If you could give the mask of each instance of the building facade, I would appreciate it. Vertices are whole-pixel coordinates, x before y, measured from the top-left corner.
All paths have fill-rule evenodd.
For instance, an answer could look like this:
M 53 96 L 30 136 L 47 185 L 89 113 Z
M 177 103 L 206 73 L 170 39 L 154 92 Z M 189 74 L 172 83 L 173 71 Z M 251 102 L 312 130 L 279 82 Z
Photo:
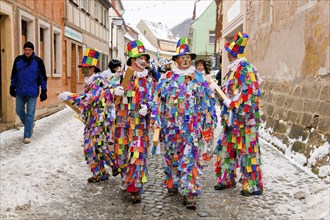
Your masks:
M 28 1 L 24 0 L 10 1 L 2 0 L 0 3 L 0 23 L 1 73 L 1 131 L 18 124 L 19 120 L 15 112 L 15 99 L 9 95 L 10 78 L 13 62 L 16 56 L 23 54 L 23 44 L 27 41 L 31 41 L 35 47 L 35 54 L 39 56 L 44 60 L 48 82 L 48 99 L 42 103 L 38 101 L 37 106 L 36 116 L 49 114 L 58 110 L 56 105 L 57 101 L 57 93 L 62 86 L 63 66 L 64 58 L 62 55 L 64 51 L 63 43 L 64 35 L 64 22 L 65 0 L 51 1 Z
M 221 50 L 225 41 L 230 41 L 237 31 L 242 31 L 248 33 L 250 38 L 246 48 L 247 52 L 247 59 L 257 67 L 261 74 L 264 81 L 261 85 L 264 128 L 274 138 L 267 138 L 267 134 L 263 136 L 266 140 L 270 141 L 284 153 L 289 155 L 321 177 L 329 176 L 330 110 L 330 47 L 329 34 L 330 26 L 329 22 L 330 16 L 329 3 L 325 1 L 305 0 L 283 1 L 268 0 L 256 1 L 225 1 L 217 2 L 222 10 L 222 37 L 216 41 L 221 43 Z M 223 76 L 226 72 L 228 61 L 224 51 L 217 51 L 223 55 Z
M 101 71 L 107 69 L 110 51 L 109 44 L 110 40 L 109 29 L 109 8 L 112 6 L 108 0 L 66 0 L 65 17 L 65 22 L 64 26 L 65 36 L 64 43 L 65 51 L 64 53 L 66 58 L 63 67 L 66 74 L 62 77 L 68 91 L 76 92 L 81 91 L 84 84 L 81 69 L 78 68 L 78 64 L 81 62 L 84 50 L 87 48 L 96 48 L 101 54 L 99 65 Z
M 191 26 L 190 32 L 191 46 L 191 50 L 197 55 L 197 59 L 201 58 L 201 57 L 205 58 L 209 58 L 214 56 L 215 33 L 216 11 L 216 6 L 215 1 L 212 1 L 212 2 L 199 17 L 192 21 Z
M 110 50 L 109 45 L 109 28 L 108 11 L 111 6 L 110 0 L 60 0 L 54 1 L 8 0 L 0 0 L 0 38 L 1 82 L 0 107 L 1 115 L 0 122 L 2 131 L 17 125 L 21 122 L 16 115 L 15 110 L 15 99 L 11 97 L 9 93 L 10 79 L 13 62 L 15 57 L 23 53 L 23 44 L 27 41 L 31 41 L 35 47 L 35 53 L 43 59 L 45 64 L 48 84 L 48 99 L 43 102 L 37 102 L 36 119 L 56 112 L 64 106 L 57 98 L 58 94 L 63 91 L 79 92 L 82 91 L 84 85 L 82 73 L 78 66 L 81 61 L 83 54 L 85 48 L 90 47 L 98 49 L 101 53 L 100 68 L 102 70 L 107 68 Z

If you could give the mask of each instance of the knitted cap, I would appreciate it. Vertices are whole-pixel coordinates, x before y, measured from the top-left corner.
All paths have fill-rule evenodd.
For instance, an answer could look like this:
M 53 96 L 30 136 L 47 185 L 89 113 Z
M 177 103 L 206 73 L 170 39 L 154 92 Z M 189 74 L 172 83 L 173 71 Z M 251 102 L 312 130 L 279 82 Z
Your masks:
M 32 43 L 28 41 L 28 42 L 25 43 L 23 47 L 23 49 L 28 48 L 32 49 L 33 50 L 34 50 L 34 46 L 33 43 Z

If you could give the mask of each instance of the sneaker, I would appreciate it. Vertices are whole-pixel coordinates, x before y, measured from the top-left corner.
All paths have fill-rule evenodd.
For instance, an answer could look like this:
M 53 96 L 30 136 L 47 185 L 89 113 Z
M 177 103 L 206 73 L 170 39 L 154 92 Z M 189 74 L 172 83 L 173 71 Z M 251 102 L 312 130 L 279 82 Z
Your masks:
M 24 144 L 27 144 L 31 143 L 31 138 L 24 138 L 23 141 Z

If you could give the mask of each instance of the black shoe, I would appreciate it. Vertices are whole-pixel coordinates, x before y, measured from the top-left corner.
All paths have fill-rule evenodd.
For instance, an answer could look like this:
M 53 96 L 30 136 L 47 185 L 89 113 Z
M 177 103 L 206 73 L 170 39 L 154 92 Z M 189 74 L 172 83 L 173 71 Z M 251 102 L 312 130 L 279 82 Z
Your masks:
M 141 202 L 141 196 L 139 192 L 133 192 L 131 195 L 131 200 L 133 204 L 136 204 Z
M 183 196 L 183 206 L 184 204 L 186 208 L 189 209 L 196 209 L 196 204 L 195 200 L 193 196 Z
M 112 170 L 112 176 L 114 176 L 114 177 L 118 175 L 119 173 L 118 169 L 114 168 Z
M 222 190 L 231 188 L 236 186 L 236 181 L 234 180 L 232 181 L 231 182 L 231 183 L 224 185 L 226 184 L 219 183 L 214 186 L 214 189 L 217 190 Z
M 262 192 L 260 191 L 256 191 L 252 192 L 252 193 L 246 190 L 242 190 L 241 193 L 242 196 L 246 196 L 249 197 L 247 196 L 258 195 L 262 195 Z
M 226 185 L 224 185 L 219 183 L 215 185 L 214 188 L 216 190 L 222 190 L 226 189 Z
M 104 181 L 108 180 L 108 175 L 103 175 L 105 176 L 93 176 L 89 178 L 88 179 L 89 184 L 90 183 L 94 183 L 102 181 Z
M 178 188 L 174 187 L 172 188 L 168 188 L 168 194 L 173 195 L 177 195 L 178 193 Z

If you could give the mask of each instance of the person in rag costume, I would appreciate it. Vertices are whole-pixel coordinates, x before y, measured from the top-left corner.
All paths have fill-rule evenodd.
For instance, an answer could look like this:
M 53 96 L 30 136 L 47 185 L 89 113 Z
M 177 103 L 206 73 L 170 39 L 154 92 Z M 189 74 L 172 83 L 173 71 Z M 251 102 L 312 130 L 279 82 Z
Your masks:
M 248 62 L 245 56 L 244 50 L 248 40 L 248 35 L 239 31 L 235 36 L 233 42 L 227 42 L 224 47 L 227 52 L 228 58 L 230 62 L 227 73 L 224 78 L 222 89 L 227 98 L 223 100 L 223 104 L 221 112 L 221 120 L 222 128 L 216 149 L 217 159 L 215 172 L 217 177 L 217 184 L 214 186 L 215 190 L 223 190 L 236 186 L 236 168 L 239 167 L 242 175 L 240 179 L 242 186 L 241 195 L 245 196 L 258 195 L 262 194 L 263 188 L 261 167 L 261 159 L 259 139 L 259 135 L 258 131 L 261 121 L 260 115 L 261 113 L 259 101 L 260 101 L 260 93 L 259 86 L 261 82 L 261 78 L 256 68 Z
M 149 138 L 150 116 L 149 110 L 153 102 L 153 94 L 155 90 L 156 82 L 148 73 L 146 67 L 150 57 L 145 51 L 143 43 L 139 40 L 135 40 L 128 43 L 126 50 L 129 58 L 126 63 L 128 67 L 124 75 L 120 76 L 115 75 L 115 77 L 122 77 L 119 80 L 115 79 L 114 82 L 122 82 L 119 84 L 115 85 L 114 94 L 116 98 L 116 109 L 117 115 L 114 135 L 115 143 L 115 155 L 117 167 L 122 177 L 122 189 L 130 193 L 130 197 L 133 203 L 137 203 L 141 202 L 141 195 L 143 192 L 143 186 L 147 181 L 147 155 L 149 144 Z
M 100 54 L 95 48 L 88 48 L 84 51 L 84 55 L 82 61 L 78 66 L 82 71 L 85 78 L 85 86 L 82 94 L 67 92 L 60 93 L 58 97 L 60 100 L 65 102 L 70 106 L 81 111 L 82 119 L 85 125 L 84 132 L 84 141 L 83 145 L 85 158 L 92 172 L 92 177 L 88 178 L 88 182 L 93 183 L 108 180 L 109 175 L 104 165 L 114 168 L 114 159 L 112 133 L 113 124 L 116 116 L 113 97 L 109 85 L 104 78 L 100 75 L 98 66 Z M 116 175 L 116 169 L 115 167 L 113 175 Z
M 200 185 L 198 181 L 202 173 L 203 132 L 212 126 L 216 124 L 216 120 L 215 101 L 211 94 L 210 88 L 203 75 L 192 66 L 192 61 L 196 58 L 196 54 L 190 52 L 187 38 L 181 38 L 177 44 L 176 54 L 171 58 L 176 64 L 173 68 L 173 70 L 163 74 L 158 83 L 156 92 L 154 97 L 160 96 L 152 110 L 152 122 L 154 127 L 160 126 L 161 130 L 161 138 L 160 140 L 165 148 L 165 179 L 164 183 L 168 190 L 169 194 L 174 195 L 180 193 L 182 197 L 183 204 L 189 209 L 196 209 L 196 204 L 195 197 L 201 193 Z

